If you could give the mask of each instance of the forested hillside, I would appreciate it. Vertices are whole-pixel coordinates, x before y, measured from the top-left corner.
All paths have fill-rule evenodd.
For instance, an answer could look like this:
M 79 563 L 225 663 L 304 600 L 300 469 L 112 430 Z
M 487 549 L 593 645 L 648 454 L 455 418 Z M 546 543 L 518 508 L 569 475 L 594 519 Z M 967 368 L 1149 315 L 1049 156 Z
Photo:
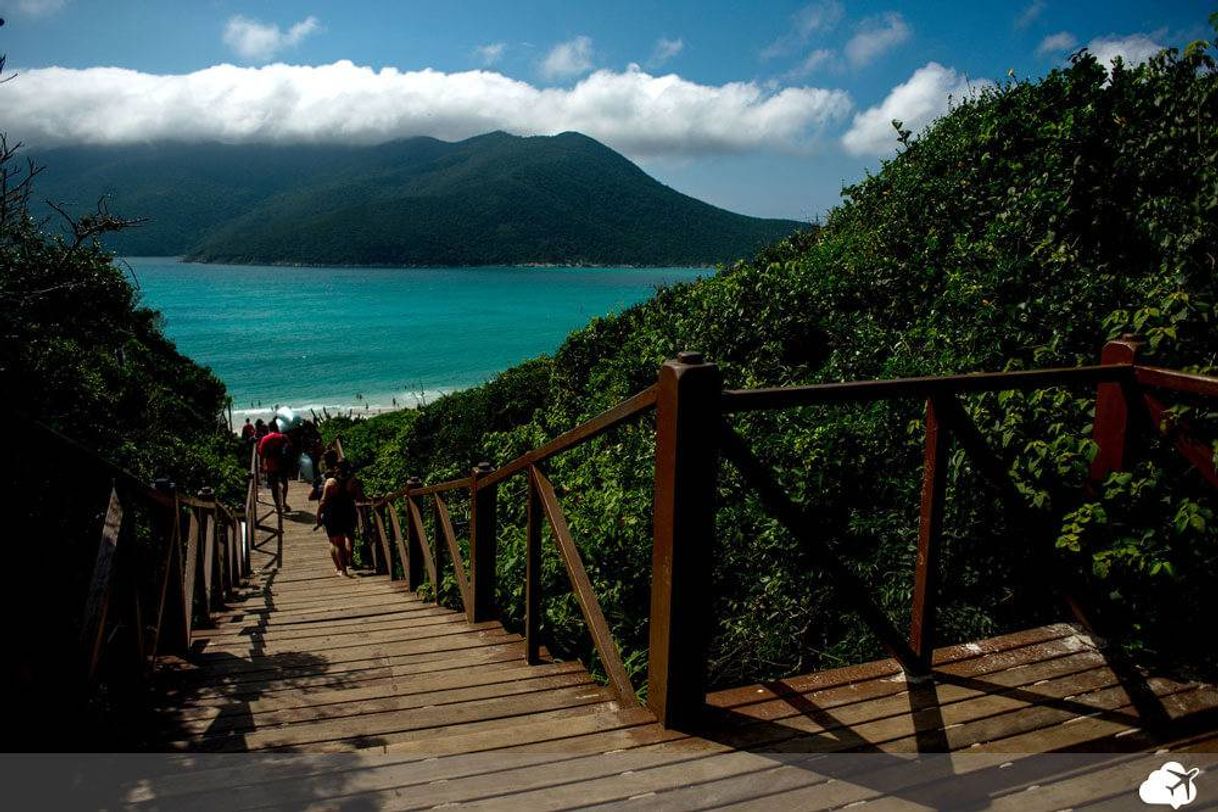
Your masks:
M 1195 43 L 1138 67 L 1107 70 L 1088 55 L 1038 81 L 1017 81 L 956 102 L 952 111 L 846 194 L 818 234 L 795 234 L 703 281 L 662 290 L 653 300 L 573 333 L 553 357 L 528 362 L 483 386 L 446 397 L 424 408 L 340 427 L 348 452 L 362 461 L 370 492 L 398 487 L 410 473 L 434 482 L 462 474 L 480 458 L 498 465 L 653 382 L 658 364 L 682 349 L 698 349 L 722 367 L 728 387 L 744 387 L 1095 363 L 1104 340 L 1128 331 L 1142 334 L 1152 363 L 1212 371 L 1218 359 L 1218 76 L 1208 43 Z M 1216 539 L 1213 494 L 1169 449 L 1153 446 L 1130 473 L 1112 476 L 1094 496 L 1084 492 L 1095 391 L 1051 389 L 1031 394 L 969 396 L 965 406 L 992 444 L 1006 455 L 1028 508 L 1022 517 L 1003 511 L 960 453 L 951 458 L 941 616 L 944 640 L 974 639 L 1062 614 L 1043 584 L 1044 556 L 1056 556 L 1100 593 L 1125 646 L 1170 659 L 1184 639 L 1175 621 L 1215 615 Z M 737 417 L 732 421 L 819 525 L 818 531 L 845 557 L 900 627 L 908 622 L 921 469 L 921 402 L 821 407 Z M 726 464 L 720 478 L 714 595 L 719 626 L 713 645 L 712 680 L 720 685 L 858 660 L 880 652 L 860 622 L 842 611 L 831 586 L 757 504 Z M 552 463 L 550 473 L 629 667 L 637 674 L 645 662 L 649 578 L 652 428 L 622 429 Z M 519 482 L 500 494 L 500 602 L 518 620 L 523 606 L 523 501 Z M 545 633 L 558 650 L 587 654 L 587 638 L 558 561 L 548 552 Z M 1213 414 L 1191 408 L 1193 424 L 1213 430 Z M 1028 535 L 1043 520 L 1059 530 L 1044 540 Z
M 485 265 L 534 263 L 579 264 L 700 265 L 734 260 L 794 231 L 800 223 L 747 217 L 695 200 L 657 182 L 620 154 L 577 133 L 524 138 L 496 132 L 454 143 L 418 137 L 374 146 L 168 144 L 62 148 L 37 157 L 47 166 L 38 197 L 90 207 L 105 194 L 110 210 L 149 222 L 111 237 L 110 246 L 125 255 L 185 255 L 195 261 L 258 264 L 367 265 Z

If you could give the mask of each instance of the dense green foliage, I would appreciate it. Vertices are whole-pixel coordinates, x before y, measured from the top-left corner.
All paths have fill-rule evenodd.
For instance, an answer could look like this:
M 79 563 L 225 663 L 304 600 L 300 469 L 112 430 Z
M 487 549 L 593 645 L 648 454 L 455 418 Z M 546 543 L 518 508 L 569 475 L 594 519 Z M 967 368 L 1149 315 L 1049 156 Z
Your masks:
M 1144 335 L 1150 362 L 1213 372 L 1218 350 L 1218 77 L 1206 42 L 1135 67 L 1107 70 L 1088 55 L 1036 82 L 1014 82 L 967 99 L 846 194 L 818 234 L 799 233 L 705 280 L 660 291 L 651 301 L 573 333 L 555 354 L 419 410 L 331 428 L 342 432 L 373 493 L 399 486 L 408 472 L 437 482 L 482 459 L 503 463 L 654 381 L 657 365 L 680 349 L 699 349 L 722 367 L 728 386 L 740 387 L 1095 363 L 1104 340 L 1132 330 Z M 1146 656 L 1183 654 L 1197 664 L 1196 638 L 1176 633 L 1182 620 L 1213 616 L 1218 547 L 1208 486 L 1163 442 L 1150 442 L 1133 469 L 1085 492 L 1095 391 L 1051 390 L 967 397 L 965 407 L 1009 467 L 1029 506 L 1020 516 L 1003 510 L 960 451 L 951 456 L 940 622 L 944 641 L 971 639 L 1061 615 L 1043 576 L 1053 556 L 1100 595 L 1109 623 Z M 921 471 L 921 402 L 886 402 L 752 414 L 731 420 L 818 524 L 817 531 L 844 556 L 899 627 L 908 621 Z M 720 479 L 715 570 L 716 621 L 712 679 L 723 685 L 876 655 L 877 645 L 786 533 L 767 517 L 734 471 L 725 463 Z M 615 431 L 548 466 L 607 616 L 636 676 L 644 664 L 650 564 L 651 430 L 647 424 Z M 517 621 L 522 607 L 522 487 L 518 481 L 500 495 L 500 602 Z M 558 649 L 587 655 L 590 646 L 557 559 L 547 554 L 545 633 Z M 1203 434 L 1213 416 L 1196 407 L 1181 410 Z
M 227 395 L 222 381 L 178 352 L 162 331 L 159 314 L 140 305 L 138 291 L 108 252 L 92 239 L 79 242 L 44 234 L 22 209 L 0 219 L 0 295 L 7 318 L 0 334 L 0 378 L 10 403 L 28 416 L 64 434 L 147 481 L 163 475 L 188 488 L 214 485 L 240 500 L 244 480 L 233 456 L 232 436 L 222 422 Z
M 455 143 L 419 137 L 370 147 L 161 144 L 132 147 L 59 149 L 43 157 L 49 168 L 42 192 L 53 200 L 70 199 L 92 205 L 100 195 L 110 194 L 112 206 L 130 216 L 151 216 L 148 225 L 116 236 L 111 246 L 128 255 L 186 255 L 198 261 L 332 265 L 487 265 L 532 263 L 585 264 L 696 265 L 733 260 L 794 231 L 799 223 L 746 217 L 702 203 L 660 184 L 618 153 L 580 134 L 523 138 L 496 132 Z

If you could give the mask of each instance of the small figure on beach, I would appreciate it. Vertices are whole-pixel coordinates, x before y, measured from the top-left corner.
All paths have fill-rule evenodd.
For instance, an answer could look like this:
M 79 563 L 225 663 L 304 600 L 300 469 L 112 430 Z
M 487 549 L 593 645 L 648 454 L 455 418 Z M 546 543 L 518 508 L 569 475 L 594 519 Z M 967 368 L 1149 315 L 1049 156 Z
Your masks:
M 268 423 L 269 431 L 259 442 L 258 451 L 266 477 L 267 485 L 270 489 L 276 509 L 281 512 L 290 512 L 291 508 L 287 503 L 288 482 L 293 450 L 292 442 L 287 435 L 281 432 L 278 421 L 273 419 Z
M 330 551 L 337 575 L 350 577 L 357 520 L 357 502 L 364 498 L 362 485 L 353 472 L 349 462 L 338 458 L 337 450 L 331 449 L 325 452 L 324 457 L 327 473 L 317 511 L 317 524 L 324 526 L 331 546 Z

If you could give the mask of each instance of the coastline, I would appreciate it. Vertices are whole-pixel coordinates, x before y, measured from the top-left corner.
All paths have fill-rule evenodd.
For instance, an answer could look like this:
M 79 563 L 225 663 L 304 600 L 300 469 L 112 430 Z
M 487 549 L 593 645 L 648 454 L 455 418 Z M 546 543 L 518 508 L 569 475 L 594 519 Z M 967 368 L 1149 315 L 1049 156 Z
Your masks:
M 524 268 L 583 269 L 587 270 L 606 269 L 687 269 L 716 270 L 726 263 L 706 263 L 700 264 L 678 263 L 560 263 L 544 262 L 492 263 L 479 265 L 430 263 L 426 264 L 380 263 L 316 263 L 285 261 L 223 260 L 196 259 L 185 256 L 143 256 L 131 255 L 131 259 L 170 259 L 183 264 L 206 266 L 304 268 L 397 269 L 409 270 L 416 269 L 455 269 Z
M 260 418 L 266 421 L 274 415 L 277 407 L 288 407 L 305 419 L 322 419 L 340 417 L 355 419 L 368 418 L 385 414 L 424 406 L 461 389 L 460 388 L 431 391 L 399 397 L 396 405 L 388 398 L 377 397 L 357 403 L 326 403 L 319 399 L 305 399 L 302 405 L 287 401 L 276 404 L 243 408 L 232 407 L 233 431 L 238 434 L 247 417 L 253 422 Z M 389 403 L 380 402 L 389 399 Z

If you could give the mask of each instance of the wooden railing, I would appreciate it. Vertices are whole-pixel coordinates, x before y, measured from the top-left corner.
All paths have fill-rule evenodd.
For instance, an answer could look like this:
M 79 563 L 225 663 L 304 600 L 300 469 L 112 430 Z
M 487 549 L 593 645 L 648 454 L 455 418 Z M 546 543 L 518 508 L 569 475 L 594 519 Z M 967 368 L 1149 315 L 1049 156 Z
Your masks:
M 708 649 L 714 623 L 710 591 L 718 457 L 723 455 L 755 490 L 764 509 L 796 538 L 836 586 L 839 598 L 859 615 L 890 653 L 913 675 L 927 672 L 935 640 L 936 576 L 943 529 L 948 451 L 955 441 L 1008 509 L 1035 523 L 1034 515 L 1011 479 L 1008 466 L 972 422 L 959 399 L 963 394 L 1062 387 L 1096 387 L 1097 401 L 1093 434 L 1099 450 L 1091 466 L 1092 483 L 1126 466 L 1133 437 L 1152 431 L 1163 431 L 1206 480 L 1218 486 L 1211 448 L 1193 438 L 1180 420 L 1165 424 L 1166 405 L 1158 398 L 1165 390 L 1218 399 L 1218 379 L 1137 365 L 1138 341 L 1130 337 L 1108 343 L 1097 366 L 724 391 L 718 368 L 697 353 L 682 353 L 661 367 L 657 384 L 496 470 L 484 462 L 464 478 L 428 485 L 412 478 L 402 489 L 366 502 L 386 572 L 392 572 L 391 541 L 412 590 L 422 583 L 423 571 L 434 586 L 443 577 L 442 550 L 448 549 L 465 612 L 471 621 L 494 617 L 497 485 L 518 473 L 528 477 L 524 632 L 528 662 L 539 661 L 540 567 L 543 524 L 550 527 L 594 645 L 613 689 L 624 702 L 635 695 L 553 488 L 541 467 L 544 462 L 655 407 L 656 415 L 652 578 L 647 703 L 662 724 L 676 727 L 696 721 L 704 706 Z M 833 549 L 813 532 L 816 522 L 784 492 L 778 480 L 727 421 L 730 414 L 832 403 L 862 402 L 914 397 L 925 400 L 923 474 L 910 628 L 907 636 L 896 629 Z M 464 571 L 459 546 L 443 495 L 459 489 L 470 491 L 469 573 Z M 1093 622 L 1088 608 L 1062 574 L 1056 582 L 1081 622 Z M 434 555 L 427 539 L 419 500 L 431 499 L 437 536 Z M 395 502 L 405 505 L 408 527 L 403 535 Z M 1039 528 L 1051 542 L 1052 527 Z
M 402 488 L 359 505 L 371 518 L 363 521 L 373 532 L 382 571 L 393 573 L 392 549 L 411 590 L 421 585 L 424 568 L 439 603 L 445 550 L 452 564 L 463 608 L 471 623 L 495 618 L 498 486 L 513 475 L 526 475 L 528 485 L 527 510 L 524 635 L 528 663 L 540 662 L 541 562 L 544 527 L 549 527 L 598 656 L 619 703 L 637 704 L 636 693 L 624 666 L 553 487 L 541 467 L 547 460 L 581 445 L 655 407 L 658 389 L 653 386 L 547 443 L 494 470 L 485 462 L 476 466 L 468 477 L 425 486 L 414 477 Z M 469 572 L 466 571 L 445 495 L 458 490 L 470 491 Z M 420 500 L 431 499 L 436 539 L 434 545 L 428 539 Z M 407 525 L 403 535 L 396 503 L 404 505 Z
M 123 681 L 144 681 L 151 673 L 159 656 L 166 654 L 186 655 L 196 628 L 211 625 L 214 613 L 237 592 L 250 572 L 251 545 L 255 543 L 258 486 L 256 451 L 252 456 L 247 505 L 235 510 L 218 501 L 210 487 L 192 496 L 180 493 L 167 479 L 148 484 L 67 437 L 34 421 L 28 421 L 47 443 L 53 444 L 59 453 L 99 476 L 82 477 L 78 486 L 86 499 L 90 483 L 108 482 L 108 501 L 81 624 L 80 641 L 83 651 L 82 680 L 91 688 L 103 670 Z M 138 554 L 134 547 L 137 513 L 147 515 L 152 555 Z M 133 639 L 133 645 L 116 645 L 116 637 Z M 115 634 L 119 628 L 127 630 L 125 635 Z

